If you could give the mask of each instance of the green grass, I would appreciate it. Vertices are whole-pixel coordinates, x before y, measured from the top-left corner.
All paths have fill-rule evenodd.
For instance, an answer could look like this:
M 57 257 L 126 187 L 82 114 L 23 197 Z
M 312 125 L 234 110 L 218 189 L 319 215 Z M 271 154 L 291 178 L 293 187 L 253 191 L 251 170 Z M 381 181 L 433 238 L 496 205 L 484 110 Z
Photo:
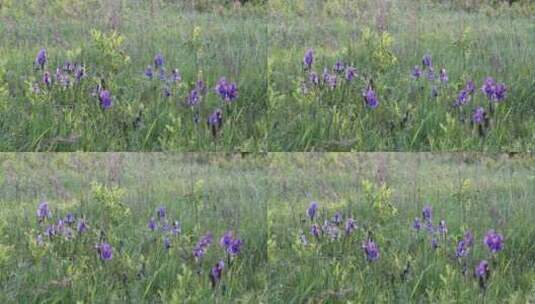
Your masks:
M 535 41 L 533 17 L 518 15 L 507 8 L 497 10 L 489 8 L 466 11 L 424 1 L 373 1 L 353 0 L 324 3 L 303 0 L 291 2 L 272 1 L 269 27 L 270 118 L 271 130 L 269 134 L 270 151 L 463 151 L 524 151 L 533 149 L 534 70 L 529 67 L 534 66 Z M 312 69 L 321 75 L 325 66 L 329 71 L 338 59 L 359 69 L 360 77 L 349 84 L 339 80 L 337 89 L 316 88 L 308 82 L 308 73 L 303 71 L 303 56 L 308 47 L 315 50 L 316 59 Z M 428 81 L 425 76 L 415 82 L 410 75 L 412 67 L 421 64 L 424 53 L 432 56 L 436 73 L 444 67 L 449 75 L 448 85 Z M 488 75 L 508 86 L 507 98 L 490 114 L 487 98 L 479 90 Z M 463 109 L 464 123 L 453 103 L 468 79 L 474 79 L 477 93 Z M 483 137 L 470 123 L 472 112 L 476 106 L 483 106 L 490 115 L 490 126 Z M 362 93 L 372 78 L 380 105 L 372 111 L 364 105 Z M 432 97 L 433 84 L 437 87 L 438 97 Z M 307 87 L 307 93 L 302 93 L 303 81 Z M 372 34 L 366 39 L 367 29 Z
M 249 161 L 214 155 L 185 154 L 179 155 L 155 154 L 5 154 L 0 154 L 0 186 L 2 194 L 0 203 L 0 302 L 5 303 L 131 303 L 258 303 L 266 298 L 267 231 L 266 216 L 266 199 L 270 193 L 261 167 L 263 160 Z M 58 236 L 40 246 L 36 242 L 37 235 L 43 231 L 47 223 L 39 224 L 36 215 L 37 206 L 42 198 L 48 201 L 53 213 L 50 223 L 72 211 L 77 217 L 84 216 L 90 228 L 88 232 L 71 240 Z M 171 237 L 171 249 L 165 250 L 163 243 L 163 232 L 150 232 L 146 224 L 160 206 L 166 206 L 169 221 L 179 220 L 182 226 L 182 235 Z M 241 254 L 228 263 L 226 255 L 218 240 L 226 230 L 234 230 L 244 241 Z M 195 262 L 192 253 L 193 247 L 200 237 L 209 231 L 214 235 L 213 243 L 200 263 Z M 103 235 L 115 250 L 112 261 L 100 261 L 94 247 Z M 210 268 L 221 258 L 226 264 L 221 281 L 216 289 L 212 289 L 209 278 Z M 114 198 L 118 191 L 124 192 L 117 202 Z
M 159 151 L 163 150 L 196 151 L 259 151 L 262 145 L 267 103 L 267 26 L 262 8 L 247 6 L 237 9 L 222 6 L 203 11 L 192 10 L 190 5 L 172 3 L 150 6 L 157 1 L 90 1 L 86 2 L 62 1 L 41 8 L 39 0 L 23 4 L 9 3 L 0 10 L 1 25 L 0 46 L 0 122 L 0 151 Z M 40 48 L 47 48 L 49 59 L 46 69 L 52 73 L 67 60 L 85 64 L 88 76 L 80 84 L 65 90 L 56 84 L 49 90 L 41 83 L 41 93 L 32 93 L 32 85 L 41 81 L 42 73 L 31 66 Z M 163 96 L 164 85 L 155 71 L 155 80 L 149 81 L 143 73 L 158 52 L 165 56 L 167 74 L 177 67 L 182 75 L 182 83 L 170 85 L 171 97 Z M 223 105 L 213 90 L 220 76 L 238 84 L 239 98 L 232 104 Z M 207 84 L 208 94 L 197 108 L 192 109 L 185 105 L 186 98 L 199 78 Z M 101 109 L 98 98 L 91 95 L 97 84 L 105 82 L 113 97 L 113 107 L 108 110 Z M 208 115 L 219 107 L 223 108 L 224 127 L 214 139 L 206 123 Z M 115 31 L 124 41 L 114 44 L 110 37 Z M 98 40 L 91 35 L 92 30 L 99 30 L 105 36 Z M 199 123 L 194 122 L 195 112 L 199 113 Z
M 534 244 L 535 228 L 531 220 L 535 215 L 532 206 L 534 192 L 533 157 L 509 159 L 505 156 L 458 154 L 382 154 L 378 153 L 352 154 L 296 154 L 280 156 L 272 166 L 272 181 L 280 191 L 270 197 L 268 212 L 269 238 L 268 242 L 269 276 L 272 303 L 529 303 L 534 300 L 535 284 Z M 306 213 L 311 200 L 318 201 L 319 207 L 316 222 L 321 225 L 338 211 L 346 218 L 351 215 L 358 224 L 358 230 L 335 241 L 323 234 L 318 241 L 310 233 L 311 222 Z M 431 237 L 425 229 L 416 234 L 412 227 L 413 218 L 421 216 L 421 209 L 428 204 L 433 207 L 435 228 L 441 218 L 446 221 L 448 233 L 446 238 L 439 238 L 439 249 L 431 249 Z M 462 265 L 455 257 L 456 243 L 468 229 L 474 233 L 474 245 L 466 259 L 467 275 L 462 274 Z M 493 257 L 483 243 L 484 234 L 492 228 L 503 234 L 505 239 L 504 249 Z M 490 260 L 491 276 L 486 285 L 486 292 L 482 291 L 473 275 L 475 266 L 482 259 Z M 366 261 L 361 243 L 371 235 L 380 248 L 380 259 L 374 263 Z M 300 239 L 301 230 L 309 243 L 304 246 Z M 388 206 L 396 207 L 395 215 Z

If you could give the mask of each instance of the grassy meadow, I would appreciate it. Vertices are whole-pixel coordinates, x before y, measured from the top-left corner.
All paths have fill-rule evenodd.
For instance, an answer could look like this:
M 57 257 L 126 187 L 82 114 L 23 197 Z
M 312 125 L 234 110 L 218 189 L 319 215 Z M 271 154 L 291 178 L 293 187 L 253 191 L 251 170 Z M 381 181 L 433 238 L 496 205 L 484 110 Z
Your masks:
M 267 29 L 264 8 L 250 4 L 231 5 L 223 1 L 166 1 L 64 0 L 56 1 L 27 0 L 0 2 L 0 150 L 5 151 L 205 151 L 260 150 L 265 136 L 265 124 L 267 101 Z M 233 98 L 225 98 L 216 93 L 215 87 L 223 76 L 230 87 L 233 83 L 238 91 Z M 223 116 L 209 122 L 209 118 L 219 109 Z M 42 48 L 47 52 L 39 64 L 38 54 Z M 154 62 L 160 54 L 163 62 Z
M 0 303 L 265 303 L 267 280 L 267 248 L 266 199 L 269 193 L 261 159 L 252 161 L 218 155 L 183 154 L 179 155 L 157 154 L 0 154 L 0 290 Z M 238 254 L 227 254 L 219 240 L 226 231 L 233 231 L 233 237 L 242 241 Z M 214 235 L 210 246 L 201 245 L 204 254 L 193 255 L 202 237 L 210 232 Z M 210 277 L 214 265 L 222 260 L 225 265 L 214 286 Z M 96 247 L 108 243 L 112 249 L 112 259 L 103 259 Z M 47 201 L 50 215 L 40 219 L 37 213 L 40 203 Z M 158 217 L 159 207 L 165 207 L 164 217 Z M 80 232 L 79 223 L 84 221 L 86 229 Z M 69 214 L 74 215 L 74 223 L 69 223 Z M 148 225 L 154 217 L 154 231 Z
M 269 2 L 269 71 L 270 151 L 533 151 L 535 95 L 535 36 L 534 7 L 531 1 L 518 1 L 513 4 L 489 5 L 500 1 L 377 1 L 355 0 L 321 1 L 296 0 L 292 1 L 273 0 Z M 491 77 L 488 94 L 481 91 L 487 77 Z M 305 54 L 310 49 L 313 55 L 309 64 L 305 64 Z M 431 59 L 424 64 L 422 59 L 427 55 Z M 492 95 L 499 84 L 498 96 Z
M 272 183 L 280 190 L 269 197 L 268 212 L 269 237 L 268 243 L 270 303 L 532 303 L 535 299 L 535 233 L 533 200 L 535 193 L 534 158 L 529 156 L 514 158 L 496 155 L 460 154 L 386 154 L 376 153 L 354 154 L 293 154 L 276 155 L 272 162 Z M 502 236 L 501 248 L 493 254 L 483 241 L 491 229 Z M 489 273 L 483 281 L 476 276 L 476 268 L 482 260 L 487 260 Z M 378 247 L 378 256 L 368 258 L 363 247 L 369 239 Z M 471 234 L 473 240 L 458 257 L 459 243 Z M 432 219 L 426 224 L 422 217 L 422 209 L 428 206 L 432 207 Z M 308 209 L 314 200 L 318 205 L 312 220 Z M 419 218 L 421 226 L 418 230 L 414 228 L 414 218 Z M 354 221 L 354 227 L 347 231 L 349 217 Z M 314 235 L 314 223 L 318 232 Z

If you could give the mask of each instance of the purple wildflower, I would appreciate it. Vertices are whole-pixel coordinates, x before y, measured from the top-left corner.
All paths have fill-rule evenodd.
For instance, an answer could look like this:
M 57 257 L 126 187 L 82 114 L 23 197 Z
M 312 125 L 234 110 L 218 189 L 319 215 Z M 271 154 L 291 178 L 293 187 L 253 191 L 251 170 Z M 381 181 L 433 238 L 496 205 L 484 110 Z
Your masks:
M 370 108 L 375 109 L 379 104 L 379 102 L 377 98 L 376 94 L 373 89 L 372 86 L 369 86 L 367 90 L 363 92 L 364 99 L 367 106 L 368 105 Z
M 147 78 L 152 80 L 153 76 L 153 71 L 151 66 L 149 65 L 145 71 L 144 74 Z
M 214 267 L 212 268 L 209 276 L 212 283 L 212 287 L 215 288 L 220 280 L 221 280 L 222 274 L 224 268 L 224 264 L 223 260 L 220 260 L 220 261 L 216 263 Z
M 352 234 L 350 233 L 358 228 L 357 227 L 356 223 L 352 218 L 348 218 L 346 221 L 345 225 L 345 229 L 346 235 Z
M 338 212 L 337 211 L 333 217 L 333 222 L 337 225 L 341 224 L 342 222 L 342 215 Z
M 346 69 L 345 73 L 345 77 L 347 81 L 351 81 L 358 76 L 358 72 L 356 68 L 349 66 Z
M 213 137 L 217 137 L 217 132 L 221 129 L 223 122 L 223 113 L 221 109 L 216 109 L 208 118 L 207 124 L 211 129 Z
M 44 232 L 45 236 L 49 237 L 50 238 L 51 238 L 56 235 L 56 232 L 55 225 L 48 225 Z
M 467 231 L 464 235 L 464 240 L 466 244 L 466 245 L 470 247 L 473 246 L 474 240 L 474 239 L 473 235 L 471 231 Z
M 188 96 L 186 100 L 186 104 L 189 106 L 194 106 L 198 104 L 200 100 L 200 97 L 198 91 L 195 89 L 193 89 Z
M 230 245 L 227 249 L 227 251 L 231 256 L 235 256 L 240 254 L 241 250 L 241 245 L 242 247 L 243 241 L 240 239 L 233 239 Z
M 50 218 L 51 214 L 50 209 L 49 211 L 49 206 L 47 202 L 44 201 L 40 203 L 37 210 L 37 216 L 41 222 L 43 220 L 46 218 Z
M 427 71 L 427 79 L 430 81 L 434 81 L 435 79 L 435 74 L 434 69 L 431 65 Z
M 414 68 L 412 70 L 411 74 L 412 78 L 416 80 L 420 78 L 422 74 L 422 72 L 419 66 L 414 66 Z
M 489 279 L 488 278 L 490 274 L 489 265 L 487 261 L 486 260 L 482 260 L 478 265 L 475 270 L 475 276 L 480 279 L 483 280 Z
M 69 225 L 73 224 L 75 221 L 75 217 L 73 213 L 68 213 L 65 218 L 65 222 Z
M 110 92 L 107 90 L 102 90 L 101 92 L 100 90 L 99 98 L 101 105 L 103 109 L 107 109 L 111 108 L 112 104 L 112 98 Z
M 156 222 L 154 218 L 151 218 L 149 221 L 148 225 L 147 226 L 149 230 L 154 231 L 156 230 L 157 226 Z
M 333 70 L 337 73 L 341 73 L 345 70 L 345 66 L 344 63 L 339 60 L 338 60 L 333 67 Z
M 329 74 L 327 70 L 328 69 L 325 69 L 323 75 L 323 81 L 325 85 L 327 85 L 330 89 L 334 89 L 336 87 L 337 83 L 337 76 L 334 74 Z
M 489 230 L 486 235 L 484 239 L 484 242 L 492 253 L 496 253 L 502 250 L 504 245 L 503 242 L 503 237 L 501 234 L 497 233 L 493 230 Z
M 439 233 L 444 236 L 446 235 L 448 231 L 447 229 L 446 222 L 444 220 L 440 220 L 438 228 Z
M 413 228 L 418 232 L 420 231 L 421 227 L 420 219 L 417 217 L 416 217 L 413 222 Z
M 308 49 L 305 53 L 303 61 L 305 68 L 306 69 L 310 69 L 313 63 L 314 59 L 314 53 L 313 49 Z
M 181 233 L 181 226 L 179 222 L 180 221 L 175 221 L 173 224 L 172 230 L 171 230 L 173 235 L 177 235 Z
M 38 53 L 35 60 L 35 64 L 41 67 L 41 69 L 44 69 L 44 66 L 47 62 L 47 56 L 46 49 L 42 48 Z
M 216 88 L 215 86 L 216 93 L 224 100 L 222 101 L 231 102 L 238 98 L 238 91 L 236 83 L 230 83 L 224 78 L 226 77 L 221 77 L 217 83 Z
M 47 71 L 45 72 L 44 72 L 42 80 L 43 82 L 46 86 L 50 86 L 52 82 L 51 76 L 49 72 Z
M 309 208 L 307 210 L 307 214 L 310 218 L 312 222 L 313 221 L 317 211 L 318 207 L 318 203 L 314 201 L 312 203 L 311 201 Z
M 428 54 L 424 55 L 424 56 L 422 60 L 422 64 L 425 66 L 423 67 L 432 67 L 432 59 L 430 55 Z
M 319 77 L 317 73 L 312 71 L 312 72 L 309 73 L 309 80 L 312 84 L 316 86 L 319 85 L 320 81 Z
M 81 234 L 87 231 L 88 228 L 86 223 L 84 219 L 79 219 L 78 221 L 77 230 L 79 234 Z
M 157 209 L 157 215 L 159 219 L 159 220 L 164 219 L 166 216 L 166 208 L 163 206 L 162 206 Z
M 486 120 L 487 116 L 486 112 L 483 107 L 477 107 L 474 111 L 473 113 L 472 120 L 475 124 L 481 124 Z
M 208 233 L 201 237 L 202 238 L 198 241 L 193 250 L 193 255 L 197 261 L 205 255 L 208 248 L 211 245 L 213 237 L 212 233 L 208 232 Z
M 220 246 L 224 248 L 225 250 L 229 248 L 229 247 L 232 243 L 233 239 L 233 232 L 229 230 L 230 231 L 225 232 L 221 238 L 219 244 L 220 242 Z
M 462 257 L 467 255 L 468 253 L 468 247 L 464 239 L 460 239 L 457 245 L 456 252 L 456 257 Z
M 154 58 L 154 65 L 156 69 L 158 69 L 163 66 L 165 62 L 162 54 L 157 54 Z
M 100 257 L 102 261 L 108 261 L 112 259 L 113 257 L 113 250 L 111 245 L 107 243 L 104 242 L 98 245 L 97 246 L 97 250 Z
M 365 241 L 362 247 L 366 256 L 368 260 L 369 261 L 373 262 L 379 259 L 380 253 L 379 255 L 379 250 L 376 244 L 371 240 Z
M 311 228 L 311 233 L 314 237 L 319 238 L 321 229 L 319 225 L 317 224 L 313 224 Z

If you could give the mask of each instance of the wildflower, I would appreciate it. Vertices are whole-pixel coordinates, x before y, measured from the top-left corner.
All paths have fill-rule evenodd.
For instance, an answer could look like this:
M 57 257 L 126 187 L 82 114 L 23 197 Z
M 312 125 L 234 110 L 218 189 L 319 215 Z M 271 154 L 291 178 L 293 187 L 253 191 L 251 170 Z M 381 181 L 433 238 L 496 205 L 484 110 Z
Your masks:
M 428 222 L 432 222 L 432 207 L 430 206 L 425 206 L 422 211 L 422 214 L 424 221 Z
M 49 72 L 47 71 L 48 72 L 44 72 L 42 80 L 43 82 L 46 86 L 50 86 L 52 82 L 51 76 Z
M 489 230 L 486 235 L 484 239 L 484 242 L 492 253 L 500 252 L 503 248 L 503 237 L 501 234 L 497 233 L 493 230 Z
M 144 74 L 147 78 L 152 80 L 153 76 L 153 71 L 151 65 L 148 65 L 147 69 L 145 70 Z
M 468 253 L 468 247 L 464 239 L 460 239 L 457 245 L 456 252 L 456 256 L 458 257 L 462 257 L 467 255 Z
M 73 224 L 75 222 L 75 218 L 74 214 L 70 213 L 68 213 L 65 218 L 65 222 L 69 225 Z
M 79 234 L 81 234 L 87 231 L 87 225 L 84 219 L 79 219 L 78 221 L 77 230 Z
M 432 59 L 430 55 L 428 54 L 424 55 L 424 56 L 422 60 L 422 64 L 425 66 L 423 67 L 432 67 Z
M 435 80 L 435 76 L 434 69 L 431 65 L 427 71 L 427 78 L 429 81 L 433 81 Z
M 377 107 L 379 103 L 375 93 L 371 85 L 368 88 L 363 94 L 366 105 L 373 109 L 377 108 Z
M 46 49 L 42 48 L 38 53 L 35 60 L 35 63 L 38 67 L 39 65 L 41 69 L 44 69 L 44 66 L 47 62 L 47 56 Z
M 358 72 L 356 68 L 349 66 L 346 69 L 345 77 L 347 81 L 352 81 L 354 78 L 358 76 Z
M 318 224 L 313 224 L 311 228 L 311 233 L 314 237 L 319 238 L 321 229 Z
M 309 208 L 307 209 L 307 213 L 311 220 L 312 221 L 313 221 L 317 211 L 318 207 L 318 203 L 314 201 L 312 203 L 311 201 Z
M 499 84 L 492 78 L 491 77 L 487 77 L 481 89 L 482 92 L 486 94 L 487 98 L 491 101 L 499 102 L 506 98 L 505 97 L 505 96 L 507 89 L 504 83 Z
M 218 132 L 221 128 L 223 123 L 223 117 L 222 110 L 220 109 L 216 109 L 208 118 L 207 125 L 211 128 L 213 137 L 216 137 Z
M 164 63 L 164 58 L 162 54 L 157 54 L 154 58 L 154 65 L 156 69 L 158 69 L 163 66 L 165 62 Z
M 416 217 L 413 222 L 413 228 L 418 232 L 420 231 L 421 227 L 420 219 L 417 217 Z
M 43 220 L 46 218 L 50 218 L 51 217 L 51 213 L 49 209 L 49 206 L 47 202 L 44 201 L 40 203 L 37 210 L 37 216 L 41 222 Z
M 188 96 L 186 100 L 186 104 L 189 106 L 194 106 L 198 104 L 200 99 L 200 97 L 198 91 L 195 89 L 193 89 Z
M 499 102 L 505 99 L 507 90 L 507 87 L 502 83 L 498 84 L 497 84 L 495 88 L 493 97 L 493 101 Z
M 217 94 L 225 101 L 227 102 L 231 102 L 235 100 L 238 96 L 238 91 L 236 83 L 228 83 L 224 76 L 218 81 L 215 89 Z
M 154 218 L 151 218 L 149 221 L 149 222 L 147 226 L 150 229 L 148 230 L 154 231 L 157 227 L 157 226 L 156 222 Z
M 448 76 L 446 69 L 442 68 L 440 71 L 439 76 L 440 81 L 445 84 L 447 83 L 449 79 Z
M 335 240 L 339 239 L 340 235 L 340 231 L 339 228 L 326 220 L 322 229 L 325 233 L 331 240 Z
M 474 93 L 475 91 L 475 86 L 472 80 L 469 80 L 466 85 L 465 90 L 470 94 Z
M 338 212 L 337 211 L 333 217 L 333 222 L 337 225 L 339 225 L 342 221 L 342 215 Z
M 243 241 L 240 239 L 233 239 L 230 244 L 231 245 L 227 248 L 227 252 L 232 256 L 235 256 L 240 254 L 241 250 L 241 245 L 242 247 Z
M 166 216 L 166 208 L 162 206 L 157 209 L 157 215 L 159 219 L 160 220 L 165 218 Z
M 221 244 L 219 245 L 225 249 L 228 249 L 231 244 L 233 240 L 233 232 L 229 230 L 230 231 L 225 232 L 221 238 L 219 243 Z
M 472 245 L 473 247 L 474 240 L 473 235 L 471 231 L 467 231 L 464 235 L 464 240 L 467 246 L 471 247 Z
M 474 110 L 472 118 L 473 123 L 477 124 L 481 124 L 487 119 L 487 115 L 486 112 L 483 107 L 478 107 Z
M 56 235 L 55 225 L 48 225 L 46 229 L 45 228 L 45 233 L 44 233 L 47 237 L 51 238 Z
M 344 71 L 345 70 L 345 66 L 344 63 L 338 60 L 333 67 L 333 69 L 336 73 L 340 73 Z
M 165 69 L 164 67 L 163 67 L 159 69 L 159 78 L 161 81 L 165 81 L 166 80 Z
M 478 278 L 483 280 L 487 280 L 490 274 L 490 271 L 488 262 L 486 260 L 482 260 L 478 265 L 475 270 L 475 276 Z
M 320 81 L 319 77 L 317 73 L 312 71 L 312 72 L 309 73 L 309 80 L 312 84 L 316 86 L 319 85 Z
M 112 104 L 112 100 L 110 92 L 107 90 L 101 90 L 99 94 L 99 98 L 101 105 L 103 109 L 107 109 L 111 108 Z
M 180 221 L 175 221 L 173 224 L 172 230 L 171 230 L 173 235 L 177 235 L 181 233 L 181 226 L 179 222 Z
M 305 53 L 303 61 L 305 66 L 305 69 L 310 69 L 313 63 L 314 59 L 314 53 L 313 49 L 308 49 Z
M 365 241 L 362 247 L 366 256 L 368 260 L 372 262 L 378 260 L 379 258 L 379 250 L 376 244 L 371 240 Z
M 346 219 L 345 228 L 346 235 L 352 234 L 351 233 L 351 232 L 357 229 L 357 225 L 355 221 L 351 218 Z
M 218 283 L 221 279 L 223 270 L 224 268 L 224 264 L 223 260 L 220 260 L 220 261 L 216 263 L 214 267 L 212 268 L 209 276 L 212 283 L 212 287 L 215 288 Z
M 102 261 L 108 261 L 112 259 L 113 257 L 113 250 L 111 245 L 107 243 L 104 242 L 98 245 L 97 246 L 97 251 Z
M 165 232 L 169 232 L 171 229 L 170 225 L 168 223 L 166 219 L 165 221 L 164 219 L 163 224 L 161 224 L 161 231 L 165 233 Z
M 208 233 L 201 237 L 202 238 L 198 241 L 193 250 L 193 254 L 196 260 L 198 260 L 203 257 L 206 253 L 207 249 L 211 244 L 212 242 L 213 236 L 209 231 Z
M 414 66 L 414 67 L 411 73 L 412 78 L 416 80 L 420 78 L 422 74 L 422 72 L 419 66 Z
M 75 76 L 77 82 L 82 81 L 80 80 L 86 76 L 86 71 L 84 66 L 82 65 L 76 69 Z

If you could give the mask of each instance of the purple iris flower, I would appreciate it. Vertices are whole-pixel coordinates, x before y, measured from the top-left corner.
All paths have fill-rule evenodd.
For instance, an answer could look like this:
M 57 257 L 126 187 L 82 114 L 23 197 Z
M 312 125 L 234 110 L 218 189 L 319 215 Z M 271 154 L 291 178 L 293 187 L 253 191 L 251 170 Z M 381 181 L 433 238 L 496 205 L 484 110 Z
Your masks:
M 466 85 L 465 90 L 470 94 L 474 93 L 475 91 L 475 86 L 473 81 L 471 80 L 469 80 Z
M 504 245 L 503 243 L 504 239 L 503 240 L 503 235 L 497 233 L 493 230 L 489 230 L 486 235 L 484 239 L 484 242 L 492 253 L 496 253 L 502 250 Z
M 499 84 L 492 78 L 491 77 L 487 77 L 481 89 L 482 92 L 486 94 L 487 98 L 491 101 L 499 102 L 506 98 L 505 97 L 505 96 L 507 89 L 504 83 Z
M 157 215 L 159 220 L 164 219 L 166 216 L 166 208 L 163 206 L 162 206 L 157 209 Z
M 112 98 L 110 92 L 107 90 L 102 90 L 101 92 L 100 90 L 99 98 L 101 105 L 103 109 L 107 109 L 111 108 L 112 104 Z
M 163 67 L 159 69 L 159 78 L 161 81 L 165 81 L 166 79 L 165 68 Z
M 413 222 L 413 228 L 418 232 L 420 231 L 421 227 L 420 219 L 417 217 L 416 217 Z
M 75 221 L 75 217 L 73 213 L 68 213 L 65 218 L 65 222 L 69 225 L 73 224 Z
M 319 238 L 321 229 L 319 225 L 317 224 L 313 224 L 311 228 L 311 233 L 314 237 Z
M 231 102 L 238 98 L 238 91 L 236 83 L 228 83 L 225 77 L 221 77 L 217 83 L 216 88 L 215 86 L 216 93 L 224 100 L 222 101 Z
M 341 224 L 342 222 L 342 215 L 338 212 L 337 211 L 333 217 L 333 222 L 337 225 Z
M 212 130 L 212 134 L 214 137 L 218 134 L 216 133 L 221 129 L 223 122 L 223 113 L 221 109 L 216 109 L 208 118 L 207 124 Z
M 38 53 L 35 60 L 35 64 L 41 67 L 41 69 L 44 69 L 44 66 L 47 62 L 47 56 L 46 49 L 42 48 Z
M 366 105 L 373 109 L 377 108 L 379 104 L 376 94 L 371 86 L 368 87 L 368 88 L 363 94 Z
M 485 111 L 483 107 L 477 107 L 474 111 L 473 113 L 472 120 L 475 124 L 481 124 L 484 122 L 487 117 L 486 111 Z
M 411 73 L 412 78 L 416 80 L 420 78 L 422 74 L 422 72 L 419 66 L 414 66 L 414 67 Z
M 498 84 L 497 84 L 494 91 L 493 101 L 499 102 L 505 99 L 506 97 L 507 87 L 502 83 Z
M 312 72 L 309 73 L 309 80 L 312 84 L 316 86 L 319 85 L 320 81 L 320 79 L 317 73 L 312 71 Z
M 77 68 L 75 74 L 76 79 L 78 82 L 83 78 L 86 76 L 86 71 L 84 66 L 82 65 Z
M 347 81 L 351 81 L 358 76 L 358 72 L 356 68 L 350 66 L 348 67 L 347 67 L 345 72 L 345 77 Z
M 195 258 L 197 261 L 205 255 L 208 248 L 211 244 L 212 242 L 213 236 L 211 232 L 208 232 L 208 233 L 201 237 L 202 238 L 198 241 L 193 250 L 193 254 Z
M 344 72 L 345 68 L 345 67 L 344 63 L 338 60 L 333 67 L 333 69 L 336 73 L 340 73 Z
M 467 255 L 468 253 L 468 247 L 464 239 L 460 239 L 457 245 L 456 252 L 456 256 L 459 257 L 463 257 Z
M 464 240 L 467 246 L 472 247 L 474 243 L 474 239 L 473 235 L 471 231 L 467 231 L 464 235 Z
M 235 256 L 240 254 L 241 250 L 241 245 L 242 247 L 243 241 L 240 239 L 233 239 L 230 245 L 227 249 L 227 251 L 231 256 Z
M 223 269 L 224 271 L 224 264 L 223 260 L 220 260 L 220 261 L 216 263 L 214 267 L 212 268 L 209 276 L 212 283 L 212 287 L 215 288 L 220 280 L 221 280 Z
M 144 74 L 147 78 L 152 80 L 153 76 L 153 71 L 151 66 L 149 65 L 145 71 Z
M 442 219 L 439 223 L 438 230 L 440 234 L 444 236 L 446 235 L 448 231 L 447 229 L 446 222 L 443 220 Z
M 52 81 L 50 73 L 47 71 L 45 72 L 44 72 L 42 80 L 43 82 L 46 86 L 50 86 L 52 83 Z
M 346 219 L 345 228 L 346 235 L 352 234 L 351 233 L 351 232 L 357 229 L 357 225 L 355 221 L 351 218 Z
M 486 260 L 482 260 L 475 269 L 475 276 L 481 280 L 487 280 L 490 274 L 490 271 L 488 262 Z
M 81 234 L 87 231 L 88 228 L 86 223 L 84 219 L 79 219 L 78 221 L 77 230 L 79 234 Z
M 56 235 L 56 232 L 55 225 L 48 225 L 44 232 L 45 236 L 49 237 L 50 238 L 51 238 Z
M 41 222 L 43 220 L 46 218 L 50 218 L 51 217 L 51 213 L 49 209 L 49 206 L 47 202 L 44 201 L 40 203 L 37 210 L 37 216 Z
M 432 207 L 428 205 L 429 206 L 425 206 L 422 211 L 422 214 L 424 221 L 428 222 L 432 222 Z
M 432 59 L 430 55 L 428 54 L 424 55 L 424 56 L 422 60 L 422 64 L 425 66 L 423 67 L 432 67 Z
M 313 49 L 308 49 L 305 53 L 303 61 L 304 65 L 306 69 L 310 69 L 313 63 L 314 59 L 314 53 Z
M 310 218 L 312 222 L 313 221 L 317 211 L 318 207 L 318 203 L 314 201 L 312 201 L 308 209 L 307 210 L 307 214 Z
M 154 58 L 154 65 L 156 69 L 158 69 L 163 66 L 165 62 L 162 54 L 157 54 Z
M 233 232 L 229 230 L 230 231 L 225 232 L 221 238 L 219 244 L 220 242 L 220 246 L 224 248 L 225 250 L 229 248 L 229 247 L 232 243 L 233 239 Z
M 447 83 L 449 79 L 448 76 L 446 69 L 442 68 L 440 71 L 439 76 L 440 81 L 445 84 L 446 83 Z
M 186 100 L 186 104 L 189 106 L 194 106 L 198 104 L 200 100 L 200 97 L 198 91 L 195 89 L 193 89 L 188 96 Z
M 155 231 L 157 227 L 157 226 L 156 222 L 154 218 L 151 218 L 149 221 L 148 225 L 146 226 L 150 229 L 148 230 Z
M 171 230 L 173 235 L 177 235 L 181 233 L 181 226 L 179 222 L 180 221 L 175 221 L 173 224 L 172 230 Z
M 102 261 L 108 261 L 112 259 L 113 257 L 113 250 L 111 245 L 107 243 L 104 242 L 98 245 L 97 246 L 97 250 L 100 257 Z
M 368 260 L 369 261 L 373 262 L 378 260 L 380 255 L 379 252 L 379 250 L 376 244 L 376 243 L 371 240 L 365 241 L 362 247 L 365 253 Z

